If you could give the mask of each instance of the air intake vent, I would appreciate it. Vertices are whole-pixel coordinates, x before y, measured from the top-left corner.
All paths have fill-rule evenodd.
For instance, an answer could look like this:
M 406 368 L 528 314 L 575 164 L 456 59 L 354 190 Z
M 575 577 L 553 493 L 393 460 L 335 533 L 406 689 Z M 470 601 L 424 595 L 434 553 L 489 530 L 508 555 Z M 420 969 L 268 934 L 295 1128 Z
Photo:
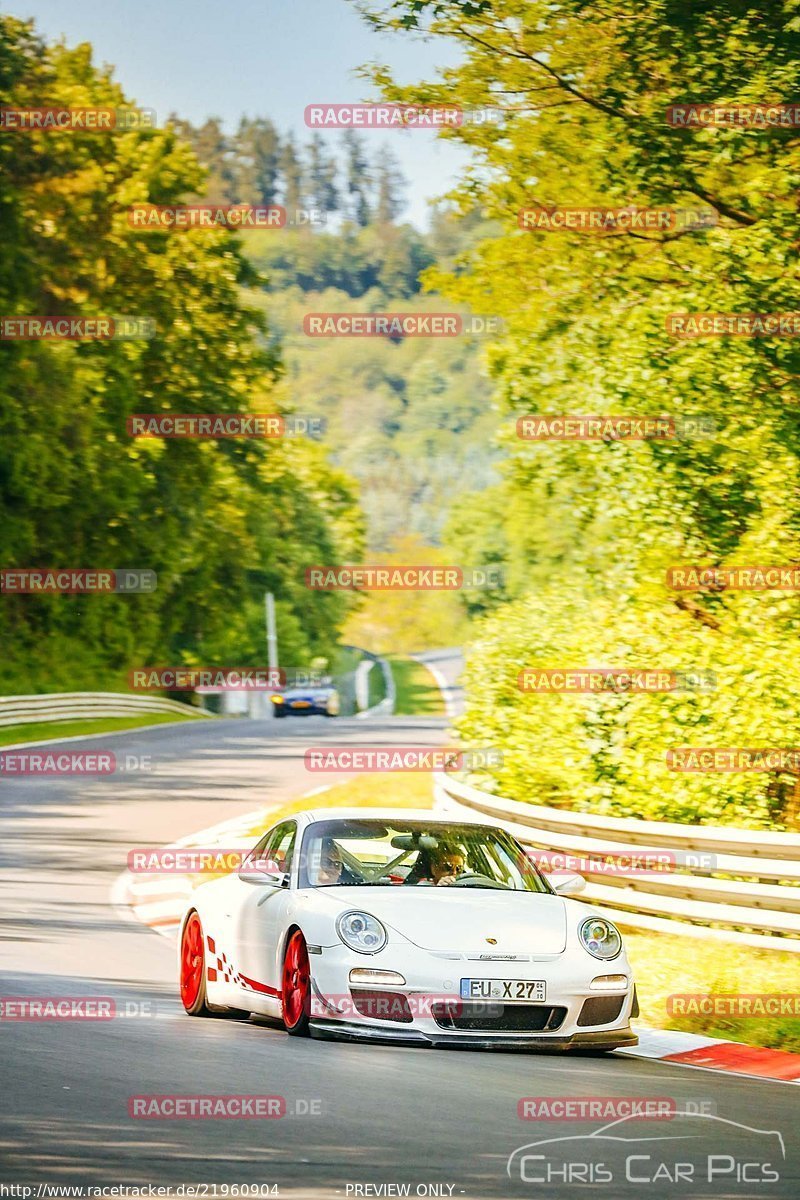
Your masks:
M 618 996 L 599 996 L 588 999 L 584 1002 L 577 1022 L 578 1026 L 583 1027 L 608 1024 L 618 1018 L 625 999 L 624 995 Z

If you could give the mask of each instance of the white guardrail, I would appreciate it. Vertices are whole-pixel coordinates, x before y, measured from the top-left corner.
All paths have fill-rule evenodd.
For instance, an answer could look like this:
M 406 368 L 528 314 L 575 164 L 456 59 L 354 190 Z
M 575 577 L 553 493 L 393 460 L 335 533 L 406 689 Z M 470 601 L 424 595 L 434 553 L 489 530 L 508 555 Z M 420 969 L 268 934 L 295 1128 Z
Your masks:
M 731 941 L 754 947 L 800 953 L 800 835 L 714 826 L 696 826 L 605 816 L 522 803 L 491 795 L 438 772 L 433 779 L 437 810 L 444 816 L 482 816 L 509 832 L 527 846 L 576 858 L 573 869 L 587 878 L 587 889 L 578 897 L 589 901 L 617 924 L 628 928 Z M 662 871 L 609 874 L 600 861 L 611 856 L 662 854 L 666 850 L 674 852 L 674 866 Z
M 29 695 L 25 696 L 0 696 L 0 727 L 31 723 L 94 718 L 135 716 L 140 713 L 180 713 L 191 716 L 210 717 L 203 710 L 175 701 L 160 697 L 141 696 L 110 692 L 76 692 Z

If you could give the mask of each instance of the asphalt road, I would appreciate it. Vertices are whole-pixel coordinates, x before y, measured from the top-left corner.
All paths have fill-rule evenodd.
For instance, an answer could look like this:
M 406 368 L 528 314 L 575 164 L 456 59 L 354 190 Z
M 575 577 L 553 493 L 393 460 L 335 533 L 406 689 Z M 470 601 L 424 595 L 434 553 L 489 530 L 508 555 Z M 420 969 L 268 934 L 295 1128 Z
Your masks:
M 117 755 L 151 755 L 153 768 L 96 779 L 5 779 L 0 786 L 0 963 L 3 997 L 109 996 L 124 1015 L 107 1022 L 0 1022 L 0 1184 L 206 1186 L 206 1196 L 221 1195 L 233 1185 L 277 1185 L 277 1195 L 302 1197 L 386 1195 L 503 1196 L 800 1196 L 797 1141 L 799 1088 L 618 1056 L 599 1058 L 433 1050 L 288 1039 L 278 1027 L 235 1020 L 194 1020 L 184 1016 L 176 996 L 174 947 L 114 908 L 109 894 L 132 846 L 162 843 L 313 788 L 323 781 L 304 772 L 302 753 L 309 744 L 434 744 L 444 739 L 445 721 L 415 718 L 329 721 L 310 718 L 280 722 L 223 721 L 154 728 L 146 732 L 72 744 L 76 748 L 112 747 Z M 518 1102 L 525 1097 L 658 1097 L 712 1116 L 632 1123 L 609 1131 L 616 1138 L 671 1139 L 667 1141 L 585 1140 L 603 1120 L 552 1123 L 519 1119 Z M 277 1120 L 141 1120 L 128 1117 L 129 1096 L 148 1095 L 283 1095 L 288 1113 Z M 530 1181 L 550 1170 L 551 1183 L 522 1182 L 518 1161 L 511 1179 L 505 1171 L 510 1153 L 527 1143 L 566 1136 L 578 1140 L 531 1150 L 522 1172 Z M 436 665 L 452 680 L 457 660 L 445 655 Z M 749 1132 L 727 1122 L 783 1134 L 786 1158 L 775 1135 Z M 708 1154 L 719 1173 L 708 1182 Z M 755 1182 L 775 1170 L 778 1182 Z

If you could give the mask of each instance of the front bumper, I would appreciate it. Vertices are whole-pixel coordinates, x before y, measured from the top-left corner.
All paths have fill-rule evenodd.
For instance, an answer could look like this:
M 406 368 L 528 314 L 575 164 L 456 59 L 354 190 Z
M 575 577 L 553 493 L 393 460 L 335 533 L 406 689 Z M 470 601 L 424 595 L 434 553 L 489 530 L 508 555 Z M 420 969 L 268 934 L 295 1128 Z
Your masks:
M 635 1012 L 635 989 L 629 966 L 623 956 L 609 964 L 570 952 L 539 957 L 521 956 L 514 961 L 487 960 L 477 955 L 444 955 L 396 941 L 374 956 L 361 956 L 341 945 L 323 948 L 311 956 L 312 989 L 311 1032 L 316 1037 L 379 1040 L 424 1046 L 467 1046 L 504 1049 L 603 1050 L 635 1046 L 639 1040 L 629 1025 Z M 512 1029 L 501 1019 L 493 1029 L 487 1021 L 479 1028 L 449 1027 L 460 1023 L 442 1020 L 440 1005 L 461 1004 L 460 979 L 473 977 L 507 980 L 522 979 L 545 980 L 547 1003 L 527 1006 L 532 1019 L 528 1028 L 516 1020 Z M 382 1010 L 358 1005 L 358 999 L 370 993 L 394 995 L 406 1012 L 402 1020 L 364 1014 Z M 364 967 L 399 972 L 407 982 L 365 985 L 350 983 L 350 970 Z M 587 1002 L 603 999 L 616 1008 L 613 1019 L 597 1024 L 587 1018 Z M 594 977 L 611 973 L 627 975 L 627 986 L 608 992 L 590 988 Z M 524 1006 L 500 1004 L 516 1018 Z
M 327 711 L 327 707 L 323 704 L 318 704 L 314 703 L 307 706 L 294 708 L 289 704 L 278 706 L 284 715 L 299 716 L 301 717 L 311 715 L 326 715 Z

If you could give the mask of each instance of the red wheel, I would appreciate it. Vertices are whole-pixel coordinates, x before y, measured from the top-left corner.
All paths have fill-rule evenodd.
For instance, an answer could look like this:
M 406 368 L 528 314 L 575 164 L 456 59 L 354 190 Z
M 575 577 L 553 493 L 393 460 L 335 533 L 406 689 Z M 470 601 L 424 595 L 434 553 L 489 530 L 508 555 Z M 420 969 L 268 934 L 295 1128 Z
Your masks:
M 285 952 L 282 977 L 282 1005 L 284 1026 L 288 1034 L 295 1036 L 308 1036 L 310 1005 L 310 965 L 305 939 L 298 929 L 290 938 Z
M 193 912 L 186 921 L 182 936 L 180 962 L 180 989 L 182 1002 L 187 1013 L 191 1015 L 205 1016 L 209 1015 L 206 999 L 204 937 L 201 921 L 197 912 Z

